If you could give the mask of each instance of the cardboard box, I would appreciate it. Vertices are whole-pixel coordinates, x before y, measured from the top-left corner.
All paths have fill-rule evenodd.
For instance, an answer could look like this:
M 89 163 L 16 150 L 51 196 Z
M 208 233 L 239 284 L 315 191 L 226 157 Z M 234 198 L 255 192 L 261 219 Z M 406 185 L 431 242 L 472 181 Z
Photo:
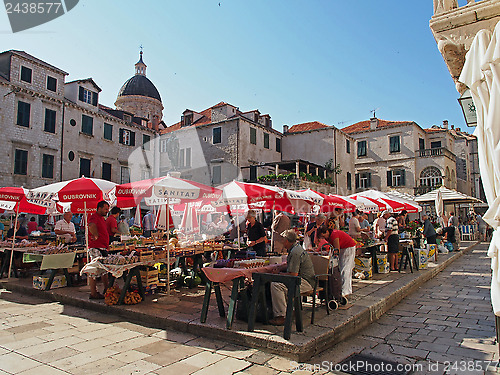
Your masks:
M 429 244 L 427 245 L 428 255 L 428 261 L 431 261 L 436 262 L 437 246 L 436 244 Z
M 377 269 L 378 273 L 382 274 L 389 273 L 390 271 L 390 269 L 388 259 L 388 255 L 386 254 L 378 254 L 376 255 L 377 259 Z
M 362 273 L 363 274 L 365 279 L 367 279 L 371 278 L 373 274 L 372 267 L 372 259 L 369 257 L 355 257 L 355 261 L 354 274 L 358 273 Z
M 427 269 L 428 263 L 428 250 L 426 249 L 414 249 L 415 254 L 418 262 L 417 266 L 419 270 L 426 269 Z
M 41 276 L 33 276 L 33 288 L 41 290 L 45 290 L 47 286 L 49 279 L 49 277 Z M 56 275 L 53 280 L 51 287 L 51 289 L 59 288 L 68 286 L 67 285 L 67 281 L 65 275 Z

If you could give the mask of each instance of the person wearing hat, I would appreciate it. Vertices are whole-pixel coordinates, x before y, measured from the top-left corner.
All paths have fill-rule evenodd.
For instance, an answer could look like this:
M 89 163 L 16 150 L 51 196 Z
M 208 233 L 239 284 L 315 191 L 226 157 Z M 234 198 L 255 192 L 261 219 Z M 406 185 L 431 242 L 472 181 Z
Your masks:
M 315 275 L 314 271 L 314 267 L 309 255 L 297 241 L 297 236 L 294 230 L 290 229 L 281 233 L 283 247 L 288 251 L 286 270 L 288 275 L 301 277 L 300 293 L 311 291 L 313 287 Z M 271 293 L 274 318 L 269 321 L 270 324 L 277 325 L 283 325 L 285 321 L 287 287 L 283 283 L 271 282 Z
M 451 243 L 453 247 L 453 251 L 458 251 L 459 249 L 459 241 L 458 243 L 456 234 L 458 231 L 455 226 L 450 226 L 442 228 L 442 227 L 436 229 L 436 235 L 438 236 L 442 236 L 443 241 L 445 242 L 449 242 Z

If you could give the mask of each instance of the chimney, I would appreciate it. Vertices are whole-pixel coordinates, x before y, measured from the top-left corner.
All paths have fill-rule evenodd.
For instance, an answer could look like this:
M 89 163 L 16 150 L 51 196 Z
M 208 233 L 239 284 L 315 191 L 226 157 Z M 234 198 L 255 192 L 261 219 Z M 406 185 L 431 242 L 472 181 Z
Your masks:
M 376 117 L 374 117 L 370 119 L 370 128 L 371 130 L 375 130 L 377 128 L 379 121 Z
M 288 125 L 283 125 L 283 134 L 284 134 L 288 133 L 289 127 Z
M 443 127 L 444 129 L 448 129 L 448 120 L 443 120 Z
M 452 131 L 454 129 L 454 125 L 452 123 L 451 127 Z

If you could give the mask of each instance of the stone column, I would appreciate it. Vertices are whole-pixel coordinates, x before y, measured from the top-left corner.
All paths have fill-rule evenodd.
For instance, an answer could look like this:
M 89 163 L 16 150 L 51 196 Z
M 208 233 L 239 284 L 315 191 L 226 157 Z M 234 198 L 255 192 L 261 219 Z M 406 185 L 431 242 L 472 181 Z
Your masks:
M 296 177 L 299 178 L 300 174 L 300 170 L 299 161 L 297 161 L 296 164 Z

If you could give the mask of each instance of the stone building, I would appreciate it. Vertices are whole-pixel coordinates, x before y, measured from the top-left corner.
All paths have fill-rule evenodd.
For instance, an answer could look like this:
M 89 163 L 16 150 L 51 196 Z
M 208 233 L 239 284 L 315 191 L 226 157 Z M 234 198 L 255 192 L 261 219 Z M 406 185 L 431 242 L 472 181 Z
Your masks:
M 487 30 L 494 32 L 495 27 L 500 20 L 500 1 L 496 0 L 467 0 L 467 4 L 460 4 L 453 0 L 434 0 L 434 13 L 430 20 L 429 24 L 440 52 L 459 93 L 463 95 L 467 93 L 467 88 L 464 84 L 457 82 L 465 63 L 465 58 L 477 33 L 481 30 Z M 475 196 L 484 201 L 486 200 L 479 171 L 477 142 L 468 142 L 460 148 L 467 151 L 467 143 L 474 168 L 471 173 L 471 177 L 474 181 L 473 191 Z
M 325 193 L 333 193 L 343 195 L 349 195 L 354 193 L 354 179 L 355 159 L 353 150 L 354 138 L 333 126 L 329 126 L 319 122 L 315 121 L 313 122 L 303 123 L 294 125 L 289 128 L 285 125 L 283 129 L 284 134 L 283 141 L 283 161 L 294 160 L 300 160 L 318 165 L 323 169 L 328 166 L 326 173 L 333 181 L 332 188 L 328 189 Z M 307 163 L 302 169 L 309 173 L 316 173 L 318 172 Z
M 360 122 L 341 129 L 356 139 L 355 145 L 356 159 L 355 185 L 356 191 L 373 188 L 383 191 L 394 189 L 399 190 L 403 193 L 419 195 L 434 189 L 442 185 L 471 195 L 475 192 L 472 177 L 477 169 L 472 156 L 463 155 L 465 151 L 464 146 L 473 150 L 475 137 L 455 129 L 448 129 L 448 122 L 444 121 L 442 127 L 434 126 L 424 130 L 416 122 L 394 121 L 381 120 L 375 117 L 369 120 Z M 457 160 L 456 151 L 460 151 L 460 156 Z M 457 168 L 461 169 L 457 175 Z
M 22 51 L 13 51 L 0 52 L 0 126 L 4 136 L 0 139 L 1 145 L 6 152 L 0 157 L 0 186 L 21 186 L 32 188 L 55 182 L 79 177 L 83 175 L 111 180 L 118 183 L 130 180 L 132 169 L 137 170 L 137 175 L 153 175 L 155 165 L 150 165 L 139 158 L 130 159 L 130 155 L 139 145 L 142 150 L 143 159 L 152 160 L 155 152 L 153 140 L 157 132 L 154 128 L 159 126 L 161 119 L 161 112 L 156 123 L 157 112 L 151 113 L 149 119 L 144 111 L 139 115 L 119 109 L 115 110 L 99 104 L 99 94 L 102 89 L 90 78 L 65 83 L 66 72 Z M 138 88 L 135 96 L 141 96 L 142 92 Z
M 282 143 L 282 133 L 272 128 L 272 118 L 267 114 L 262 115 L 258 110 L 243 112 L 233 105 L 221 102 L 203 111 L 199 112 L 188 109 L 184 111 L 179 122 L 161 131 L 160 146 L 160 173 L 164 174 L 173 170 L 181 172 L 181 177 L 203 183 L 217 185 L 237 179 L 254 180 L 260 175 L 267 174 L 270 170 L 275 171 L 274 167 L 263 164 L 281 161 Z

